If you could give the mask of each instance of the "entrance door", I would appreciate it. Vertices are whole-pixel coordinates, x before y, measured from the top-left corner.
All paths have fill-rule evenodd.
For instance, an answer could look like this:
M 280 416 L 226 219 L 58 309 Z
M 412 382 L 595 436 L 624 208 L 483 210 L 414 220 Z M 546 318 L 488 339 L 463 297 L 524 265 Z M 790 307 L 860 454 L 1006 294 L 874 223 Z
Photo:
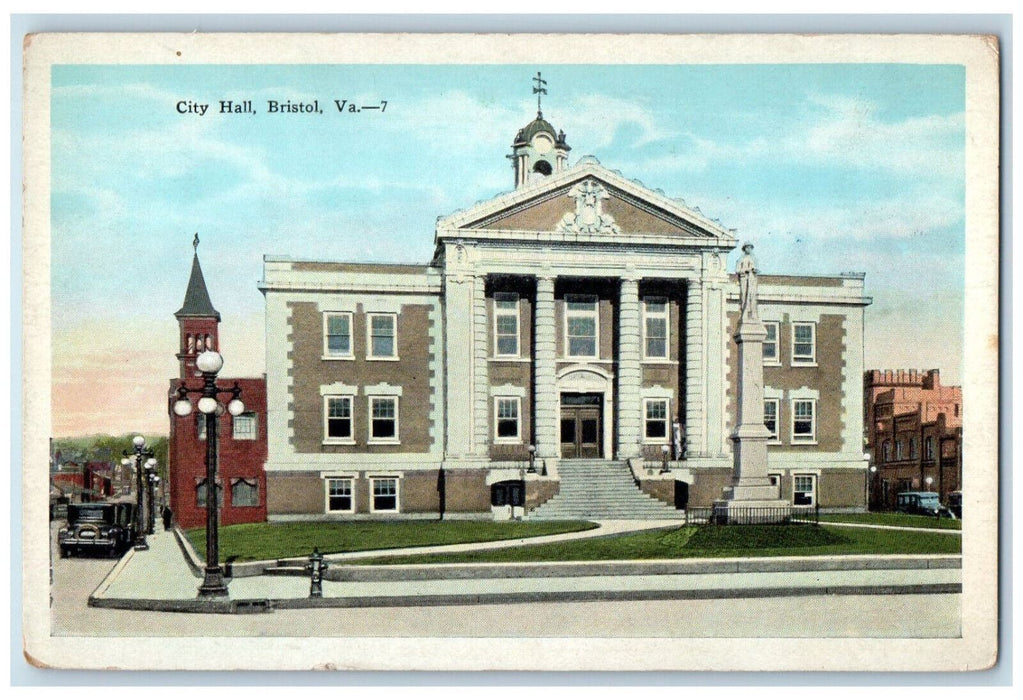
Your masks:
M 598 394 L 563 394 L 561 410 L 561 455 L 562 459 L 583 458 L 600 458 L 602 454 L 601 436 L 602 432 L 601 419 L 601 410 L 602 396 Z

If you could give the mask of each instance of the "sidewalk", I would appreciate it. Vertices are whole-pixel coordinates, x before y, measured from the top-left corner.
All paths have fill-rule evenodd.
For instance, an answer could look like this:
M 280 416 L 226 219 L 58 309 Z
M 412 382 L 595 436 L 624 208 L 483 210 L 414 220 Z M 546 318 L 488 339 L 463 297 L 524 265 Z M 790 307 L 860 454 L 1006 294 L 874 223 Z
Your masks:
M 516 564 L 453 564 L 429 566 L 345 566 L 346 558 L 421 551 L 425 548 L 331 555 L 322 598 L 309 598 L 309 578 L 302 576 L 260 575 L 236 576 L 229 582 L 229 599 L 200 600 L 196 597 L 200 579 L 172 531 L 149 536 L 150 550 L 127 552 L 89 599 L 90 606 L 146 610 L 236 613 L 300 607 L 354 607 L 456 605 L 528 602 L 709 598 L 739 598 L 814 595 L 961 593 L 960 556 L 887 556 L 805 557 Z M 521 540 L 429 547 L 429 551 L 460 551 L 608 535 L 640 529 L 678 525 L 656 521 L 616 521 L 588 531 Z

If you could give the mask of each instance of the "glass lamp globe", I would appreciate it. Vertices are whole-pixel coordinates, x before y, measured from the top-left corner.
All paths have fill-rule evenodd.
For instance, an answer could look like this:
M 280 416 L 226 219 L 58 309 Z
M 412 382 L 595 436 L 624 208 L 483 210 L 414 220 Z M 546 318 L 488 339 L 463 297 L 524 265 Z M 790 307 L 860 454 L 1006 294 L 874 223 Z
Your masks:
M 157 464 L 157 460 L 154 458 L 149 458 L 146 462 L 146 466 L 150 468 L 155 468 Z
M 131 462 L 132 461 L 128 458 L 126 457 L 121 460 L 121 464 L 124 466 L 130 466 Z
M 215 398 L 209 397 L 201 397 L 198 402 L 198 408 L 202 413 L 207 414 L 214 413 L 217 409 L 218 403 Z
M 222 356 L 217 351 L 205 351 L 196 357 L 196 365 L 200 372 L 212 374 L 216 374 L 222 369 L 224 361 Z
M 668 445 L 662 445 L 661 448 L 662 453 L 666 454 L 668 453 L 670 449 Z
M 179 399 L 173 403 L 173 409 L 175 414 L 182 417 L 187 416 L 192 413 L 192 405 L 190 401 L 186 399 Z
M 228 403 L 227 408 L 228 412 L 233 416 L 238 416 L 242 414 L 245 409 L 244 404 L 241 400 L 236 398 L 232 400 Z
M 138 435 L 133 438 L 133 445 L 137 448 L 144 447 L 145 443 L 144 436 Z

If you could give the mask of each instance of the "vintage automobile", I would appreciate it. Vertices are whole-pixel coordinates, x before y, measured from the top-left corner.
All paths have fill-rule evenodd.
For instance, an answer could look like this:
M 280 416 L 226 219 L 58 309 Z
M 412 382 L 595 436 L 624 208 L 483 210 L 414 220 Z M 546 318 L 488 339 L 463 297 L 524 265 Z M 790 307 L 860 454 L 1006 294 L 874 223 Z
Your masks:
M 941 505 L 938 493 L 932 492 L 902 492 L 897 495 L 896 510 L 901 513 L 939 517 L 943 517 L 955 519 L 956 517 L 949 509 Z
M 135 539 L 135 507 L 134 503 L 118 502 L 94 502 L 68 505 L 67 524 L 58 531 L 58 543 L 61 557 L 64 558 L 72 554 L 88 551 L 114 557 L 125 551 Z

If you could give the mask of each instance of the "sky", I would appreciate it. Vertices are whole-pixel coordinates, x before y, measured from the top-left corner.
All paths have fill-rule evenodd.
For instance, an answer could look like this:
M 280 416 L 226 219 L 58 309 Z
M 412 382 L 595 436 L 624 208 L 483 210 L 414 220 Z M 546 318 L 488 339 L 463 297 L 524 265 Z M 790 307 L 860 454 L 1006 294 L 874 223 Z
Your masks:
M 177 320 L 191 265 L 193 235 L 200 234 L 199 254 L 212 301 L 223 317 L 220 334 L 225 376 L 260 376 L 264 370 L 264 300 L 257 287 L 264 253 L 304 259 L 415 263 L 430 261 L 436 219 L 513 189 L 510 142 L 537 113 L 531 79 L 539 69 L 547 82 L 543 116 L 568 137 L 571 164 L 588 154 L 623 175 L 697 208 L 755 245 L 759 268 L 766 274 L 866 273 L 866 368 L 941 368 L 943 383 L 958 383 L 963 369 L 965 71 L 956 65 L 791 65 L 605 66 L 552 65 L 54 66 L 51 76 L 51 256 L 54 436 L 138 432 L 165 434 L 168 379 L 177 376 Z M 267 101 L 319 104 L 322 114 L 267 113 Z M 220 114 L 220 100 L 251 100 L 257 114 Z M 334 99 L 387 108 L 353 114 L 336 110 Z M 204 116 L 189 110 L 189 103 L 210 105 Z

